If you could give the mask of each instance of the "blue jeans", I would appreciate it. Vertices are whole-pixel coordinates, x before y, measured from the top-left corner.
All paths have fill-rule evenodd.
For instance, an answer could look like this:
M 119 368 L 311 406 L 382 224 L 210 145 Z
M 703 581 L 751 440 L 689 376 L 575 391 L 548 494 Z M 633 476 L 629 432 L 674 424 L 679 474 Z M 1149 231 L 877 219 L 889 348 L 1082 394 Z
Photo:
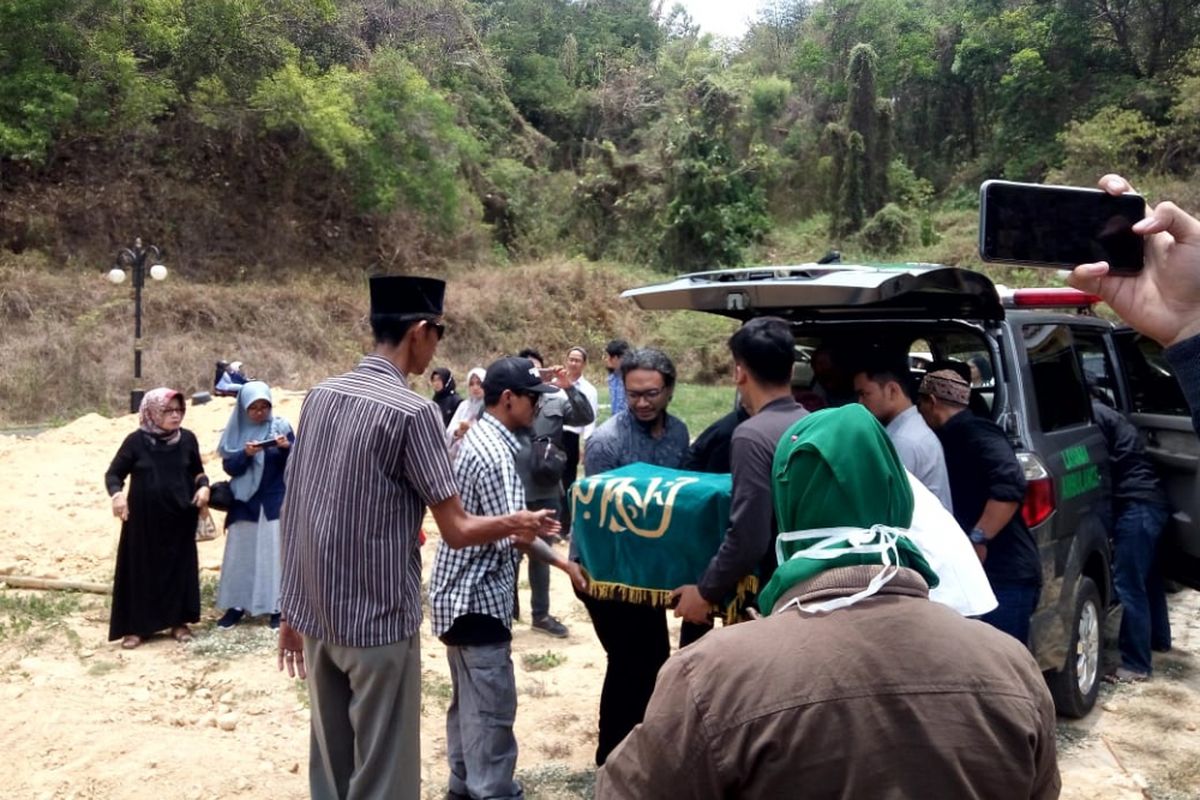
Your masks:
M 454 695 L 447 713 L 447 754 L 450 768 L 449 791 L 454 795 L 476 798 L 524 798 L 522 786 L 514 777 L 518 749 L 513 729 L 517 704 L 517 699 L 510 642 L 472 646 L 447 646 L 447 652 Z
M 1129 502 L 1119 512 L 1114 527 L 1114 586 L 1123 610 L 1119 641 L 1122 664 L 1126 669 L 1145 674 L 1151 673 L 1151 644 L 1161 647 L 1170 645 L 1170 633 L 1165 594 L 1155 558 L 1158 541 L 1168 517 L 1168 510 L 1162 506 L 1149 503 Z
M 1031 615 L 1036 608 L 1040 595 L 1040 586 L 1024 584 L 1010 584 L 994 582 L 991 587 L 998 602 L 998 608 L 980 617 L 981 620 L 1014 637 L 1024 645 L 1028 646 Z

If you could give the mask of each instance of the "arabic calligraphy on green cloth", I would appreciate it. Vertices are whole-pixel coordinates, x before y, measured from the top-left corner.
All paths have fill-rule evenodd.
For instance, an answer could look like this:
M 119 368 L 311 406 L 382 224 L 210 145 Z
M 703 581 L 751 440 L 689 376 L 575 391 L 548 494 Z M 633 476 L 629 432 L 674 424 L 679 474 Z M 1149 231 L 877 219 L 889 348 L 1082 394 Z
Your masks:
M 690 472 L 637 463 L 575 481 L 572 492 L 572 529 L 581 562 L 589 577 L 591 594 L 602 599 L 614 599 L 661 607 L 669 605 L 671 591 L 682 585 L 695 583 L 719 548 L 728 527 L 731 496 L 731 475 Z M 739 587 L 739 598 L 731 598 L 724 610 L 727 618 L 737 613 L 749 593 L 757 591 L 757 579 L 749 575 Z

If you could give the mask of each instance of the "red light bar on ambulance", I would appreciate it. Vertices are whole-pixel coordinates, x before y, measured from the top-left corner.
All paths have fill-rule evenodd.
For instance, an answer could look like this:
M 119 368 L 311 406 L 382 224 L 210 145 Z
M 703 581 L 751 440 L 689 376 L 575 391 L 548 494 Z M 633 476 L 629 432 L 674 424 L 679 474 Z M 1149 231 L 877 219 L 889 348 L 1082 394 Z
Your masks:
M 1102 298 L 1098 295 L 1087 293 L 1071 288 L 1028 288 L 1008 291 L 1001 294 L 1002 303 L 1007 307 L 1026 308 L 1084 308 L 1102 302 Z

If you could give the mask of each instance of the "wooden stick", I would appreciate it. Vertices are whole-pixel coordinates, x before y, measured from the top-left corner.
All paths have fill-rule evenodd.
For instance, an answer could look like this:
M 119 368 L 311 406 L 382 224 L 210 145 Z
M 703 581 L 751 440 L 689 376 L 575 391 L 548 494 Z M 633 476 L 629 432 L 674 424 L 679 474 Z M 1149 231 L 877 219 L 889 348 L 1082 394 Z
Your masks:
M 100 594 L 112 594 L 112 588 L 110 584 L 106 584 L 81 581 L 43 578 L 28 576 L 0 574 L 0 585 L 16 588 L 57 591 L 76 591 Z

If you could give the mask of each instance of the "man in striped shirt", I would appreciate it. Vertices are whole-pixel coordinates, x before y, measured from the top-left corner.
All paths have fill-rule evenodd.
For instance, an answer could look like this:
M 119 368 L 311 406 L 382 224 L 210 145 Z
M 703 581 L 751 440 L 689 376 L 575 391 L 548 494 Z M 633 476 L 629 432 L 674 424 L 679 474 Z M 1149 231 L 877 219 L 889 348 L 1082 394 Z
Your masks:
M 390 276 L 371 278 L 371 323 L 377 347 L 352 371 L 319 384 L 306 397 L 286 475 L 288 489 L 281 514 L 282 575 L 279 666 L 308 681 L 311 705 L 310 792 L 317 800 L 385 797 L 417 800 L 420 792 L 420 701 L 419 628 L 421 617 L 419 531 L 426 507 L 430 508 L 444 540 L 459 548 L 516 537 L 527 542 L 559 528 L 547 513 L 522 511 L 499 517 L 476 517 L 464 512 L 449 463 L 439 408 L 410 389 L 405 375 L 426 371 L 445 329 L 441 318 L 445 283 L 436 279 Z
M 549 545 L 539 539 L 528 545 L 505 540 L 460 549 L 441 541 L 436 554 L 429 590 L 433 633 L 446 644 L 454 695 L 447 714 L 447 753 L 450 765 L 449 798 L 523 798 L 521 784 L 513 778 L 518 749 L 513 731 L 517 700 L 511 653 L 511 628 L 518 548 L 567 572 L 582 592 L 587 587 L 579 565 L 557 556 Z M 520 445 L 513 432 L 532 425 L 540 395 L 558 390 L 542 381 L 534 362 L 524 358 L 502 358 L 489 366 L 483 383 L 486 412 L 464 437 L 454 468 L 464 507 L 472 514 L 503 515 L 525 508 L 525 493 L 514 459 Z

